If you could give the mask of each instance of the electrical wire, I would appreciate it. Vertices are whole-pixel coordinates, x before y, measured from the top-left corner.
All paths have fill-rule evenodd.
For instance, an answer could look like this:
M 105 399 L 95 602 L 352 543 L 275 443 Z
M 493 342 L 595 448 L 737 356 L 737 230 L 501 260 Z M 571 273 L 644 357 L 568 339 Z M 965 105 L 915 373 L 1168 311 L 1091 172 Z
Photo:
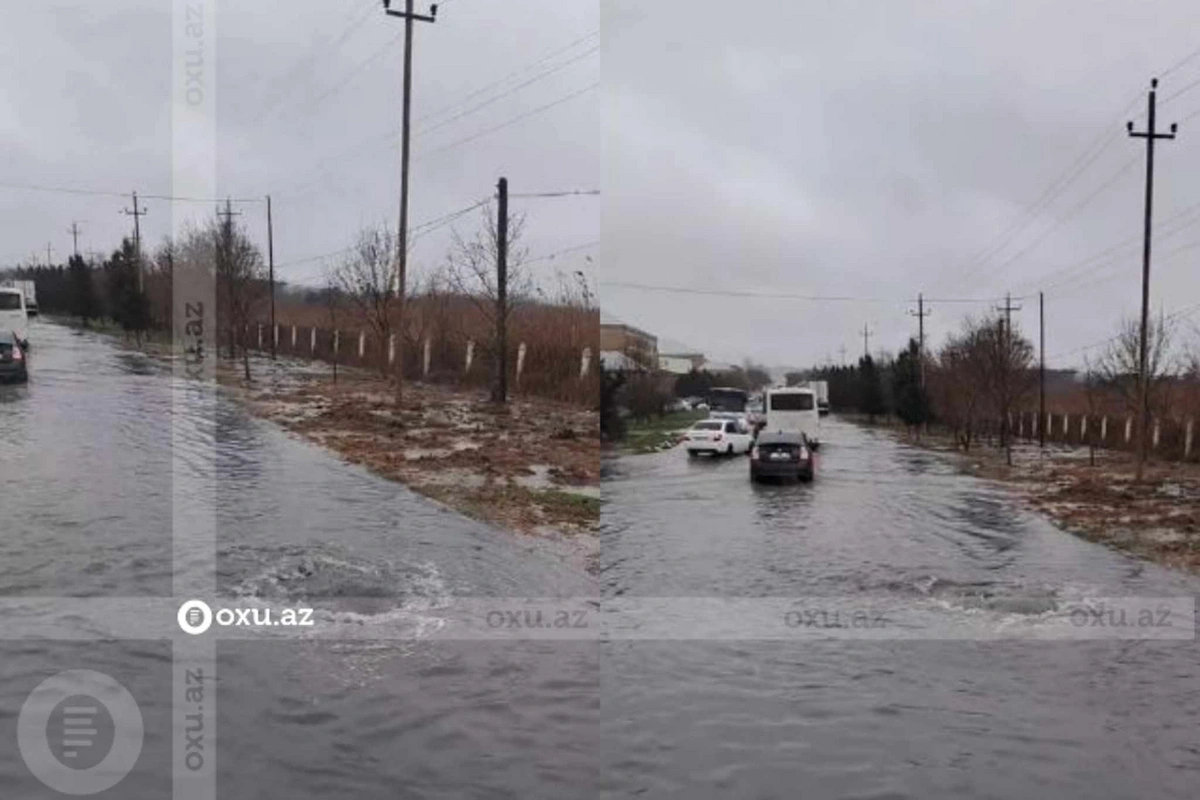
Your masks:
M 658 291 L 670 293 L 726 297 L 738 297 L 768 299 L 787 299 L 820 302 L 859 302 L 908 305 L 915 301 L 911 298 L 895 299 L 849 295 L 818 295 L 783 292 L 757 292 L 745 290 L 725 290 L 645 284 L 636 282 L 601 280 L 600 285 L 649 291 Z M 959 304 L 991 304 L 1005 300 L 1005 297 L 980 298 L 940 297 L 923 297 L 924 303 Z M 1013 300 L 1028 299 L 1024 297 L 1012 297 Z
M 0 182 L 0 189 L 9 189 L 88 196 L 101 196 L 128 199 L 132 192 L 124 192 L 48 186 L 42 185 L 7 182 Z M 265 197 L 251 198 L 204 198 L 173 196 L 162 194 L 139 194 L 139 199 L 143 199 L 178 202 L 217 203 L 224 203 L 227 199 L 232 202 L 241 204 L 252 203 L 265 203 Z

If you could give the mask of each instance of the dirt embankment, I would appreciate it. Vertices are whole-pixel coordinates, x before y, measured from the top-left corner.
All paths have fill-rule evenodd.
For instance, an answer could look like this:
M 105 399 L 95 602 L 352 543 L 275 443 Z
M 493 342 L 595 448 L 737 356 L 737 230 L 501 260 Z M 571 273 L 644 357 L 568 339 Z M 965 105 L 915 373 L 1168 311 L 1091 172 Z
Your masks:
M 965 472 L 1010 485 L 1031 507 L 1051 518 L 1062 528 L 1077 535 L 1170 566 L 1200 572 L 1200 464 L 1177 462 L 1149 462 L 1142 482 L 1135 481 L 1135 464 L 1131 453 L 1096 450 L 1094 465 L 1086 447 L 1048 446 L 1043 451 L 1035 444 L 1021 443 L 1013 446 L 1013 464 L 1008 466 L 1004 451 L 994 447 L 974 446 L 968 454 L 954 449 L 949 437 L 925 435 L 921 445 L 953 454 Z

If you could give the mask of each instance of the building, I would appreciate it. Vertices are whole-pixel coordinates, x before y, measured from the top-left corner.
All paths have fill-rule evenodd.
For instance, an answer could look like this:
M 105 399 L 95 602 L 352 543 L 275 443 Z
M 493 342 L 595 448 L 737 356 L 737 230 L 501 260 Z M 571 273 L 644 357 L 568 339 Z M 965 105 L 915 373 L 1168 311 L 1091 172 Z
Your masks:
M 685 374 L 693 370 L 699 370 L 705 362 L 704 354 L 682 343 L 664 339 L 659 342 L 658 363 L 660 370 L 677 375 Z
M 658 339 L 654 335 L 616 319 L 602 311 L 600 337 L 601 362 L 605 369 L 628 369 L 657 370 L 659 366 Z

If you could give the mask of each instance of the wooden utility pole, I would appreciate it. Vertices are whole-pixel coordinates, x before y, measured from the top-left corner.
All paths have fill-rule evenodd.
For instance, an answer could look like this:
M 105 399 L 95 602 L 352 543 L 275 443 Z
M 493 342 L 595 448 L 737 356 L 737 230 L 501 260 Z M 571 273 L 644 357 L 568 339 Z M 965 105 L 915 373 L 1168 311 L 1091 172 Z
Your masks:
M 276 322 L 275 277 L 273 247 L 273 226 L 271 196 L 267 195 L 266 199 L 267 203 L 268 238 L 269 268 L 270 312 L 271 336 L 271 356 L 273 360 L 277 358 L 276 331 Z
M 138 275 L 138 289 L 139 293 L 144 292 L 144 272 L 141 255 L 140 236 L 140 217 L 145 215 L 149 212 L 143 209 L 139 210 L 139 203 L 136 191 L 132 193 L 133 210 L 125 209 L 122 213 L 133 216 L 134 218 L 134 228 L 135 258 L 137 263 Z
M 1157 139 L 1174 139 L 1177 129 L 1177 123 L 1171 123 L 1169 134 L 1156 132 L 1156 96 L 1157 78 L 1151 80 L 1151 87 L 1148 94 L 1148 108 L 1147 131 L 1135 133 L 1132 120 L 1127 123 L 1127 131 L 1130 137 L 1146 139 L 1146 179 L 1145 190 L 1141 317 L 1139 351 L 1139 375 L 1138 379 L 1139 401 L 1136 478 L 1139 482 L 1143 479 L 1147 450 L 1147 435 L 1149 424 L 1149 394 L 1147 369 L 1149 289 L 1151 254 L 1151 231 L 1153 186 L 1154 144 Z
M 382 0 L 386 15 L 403 18 L 405 25 L 405 45 L 403 63 L 402 133 L 401 152 L 401 182 L 396 276 L 395 281 L 396 307 L 396 325 L 397 329 L 395 358 L 396 382 L 396 403 L 398 407 L 402 401 L 404 378 L 404 360 L 403 356 L 406 278 L 408 239 L 408 198 L 410 134 L 411 82 L 413 37 L 413 24 L 415 20 L 432 23 L 436 21 L 437 4 L 432 5 L 428 16 L 414 14 L 413 9 L 413 0 L 405 0 L 405 12 L 391 10 L 391 0 Z
M 1039 446 L 1044 449 L 1045 443 L 1045 421 L 1046 417 L 1045 404 L 1045 336 L 1044 313 L 1044 293 L 1039 291 L 1039 326 L 1040 332 L 1039 336 L 1040 344 L 1039 373 L 1039 416 L 1037 425 L 1039 436 Z
M 919 384 L 922 389 L 925 385 L 925 360 L 924 337 L 924 318 L 929 315 L 930 311 L 925 310 L 923 304 L 923 294 L 919 293 L 918 298 L 918 309 L 913 315 L 917 317 L 919 322 L 919 335 L 918 339 L 919 347 L 918 357 L 919 369 Z
M 493 401 L 503 404 L 507 401 L 507 327 L 508 319 L 507 286 L 508 216 L 508 187 L 506 177 L 501 177 L 498 182 L 497 247 L 497 303 L 496 314 L 497 362 L 498 368 L 497 383 L 493 395 Z

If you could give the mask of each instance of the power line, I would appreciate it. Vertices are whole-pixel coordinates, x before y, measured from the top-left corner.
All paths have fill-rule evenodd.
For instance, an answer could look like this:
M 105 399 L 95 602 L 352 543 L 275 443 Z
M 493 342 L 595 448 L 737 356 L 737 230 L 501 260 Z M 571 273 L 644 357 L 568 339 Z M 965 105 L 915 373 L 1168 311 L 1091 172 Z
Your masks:
M 412 161 L 419 161 L 471 142 L 553 108 L 599 87 L 600 83 L 596 82 L 585 87 L 517 116 L 497 125 L 416 156 Z
M 599 244 L 599 240 L 593 240 L 582 244 L 567 248 L 524 261 L 523 264 L 528 264 L 555 259 L 559 256 L 579 251 L 593 247 Z
M 0 182 L 0 189 L 8 189 L 88 196 L 97 196 L 125 198 L 129 196 L 128 192 L 86 189 L 6 182 Z M 140 198 L 167 201 L 207 203 L 224 202 L 226 198 L 207 198 L 185 197 L 157 194 L 140 194 Z M 255 202 L 266 202 L 261 198 L 234 198 L 234 202 L 244 203 Z
M 742 297 L 768 299 L 787 299 L 824 302 L 863 302 L 908 305 L 912 298 L 896 299 L 847 295 L 815 295 L 784 292 L 756 292 L 744 290 L 721 290 L 690 287 L 656 285 L 634 282 L 601 280 L 601 285 L 649 291 L 658 291 L 670 293 L 730 297 Z M 991 304 L 1006 299 L 1002 297 L 979 298 L 942 297 L 944 298 L 924 298 L 924 302 L 931 302 L 951 304 Z M 1023 297 L 1012 298 L 1019 300 Z
M 516 193 L 508 195 L 511 198 L 556 198 L 574 196 L 599 196 L 602 192 L 598 189 L 592 190 L 578 190 L 551 192 L 525 193 Z
M 441 128 L 490 105 L 569 66 L 599 51 L 599 45 L 569 60 L 544 71 L 525 81 L 503 92 L 432 125 L 417 129 L 416 133 L 425 134 Z

